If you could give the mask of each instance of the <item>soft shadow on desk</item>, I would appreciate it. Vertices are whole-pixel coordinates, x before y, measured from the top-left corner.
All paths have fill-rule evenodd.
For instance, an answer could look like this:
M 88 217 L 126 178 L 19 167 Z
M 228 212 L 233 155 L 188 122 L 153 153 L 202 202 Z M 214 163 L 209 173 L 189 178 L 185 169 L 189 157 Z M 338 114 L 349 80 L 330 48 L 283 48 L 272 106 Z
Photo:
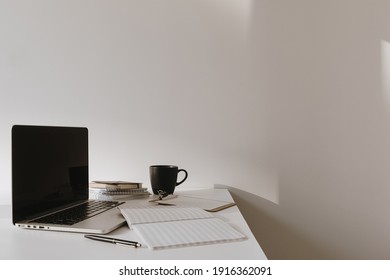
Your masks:
M 216 188 L 226 188 L 228 189 L 248 224 L 256 239 L 270 260 L 307 259 L 330 259 L 330 257 L 302 234 L 297 232 L 287 224 L 289 213 L 285 213 L 281 207 L 265 199 L 251 193 L 232 187 L 220 185 L 215 185 Z
M 8 218 L 12 219 L 10 218 L 12 215 L 12 210 L 10 205 L 0 205 L 0 218 Z

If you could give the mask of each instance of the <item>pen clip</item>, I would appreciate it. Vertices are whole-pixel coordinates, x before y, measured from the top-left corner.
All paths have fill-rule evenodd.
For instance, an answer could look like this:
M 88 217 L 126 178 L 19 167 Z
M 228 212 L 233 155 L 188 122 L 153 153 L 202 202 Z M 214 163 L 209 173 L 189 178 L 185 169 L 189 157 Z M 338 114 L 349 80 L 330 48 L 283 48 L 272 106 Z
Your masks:
M 160 190 L 159 189 L 157 198 L 155 198 L 148 201 L 151 202 L 157 202 L 155 203 L 160 204 L 160 202 L 172 199 L 177 198 L 177 195 L 171 194 L 169 194 L 163 191 Z M 161 203 L 161 205 L 176 205 L 173 203 Z
M 164 198 L 168 196 L 168 193 L 162 190 L 158 190 L 158 198 L 159 200 L 163 200 Z

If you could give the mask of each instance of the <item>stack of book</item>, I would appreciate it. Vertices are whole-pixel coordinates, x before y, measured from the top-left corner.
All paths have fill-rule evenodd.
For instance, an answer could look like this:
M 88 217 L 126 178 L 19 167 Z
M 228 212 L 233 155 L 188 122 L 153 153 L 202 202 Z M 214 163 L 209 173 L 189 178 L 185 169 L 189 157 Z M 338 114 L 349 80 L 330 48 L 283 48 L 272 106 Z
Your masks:
M 94 181 L 89 184 L 89 195 L 90 199 L 105 200 L 125 200 L 144 197 L 150 195 L 147 189 L 142 187 L 142 183 L 122 181 Z

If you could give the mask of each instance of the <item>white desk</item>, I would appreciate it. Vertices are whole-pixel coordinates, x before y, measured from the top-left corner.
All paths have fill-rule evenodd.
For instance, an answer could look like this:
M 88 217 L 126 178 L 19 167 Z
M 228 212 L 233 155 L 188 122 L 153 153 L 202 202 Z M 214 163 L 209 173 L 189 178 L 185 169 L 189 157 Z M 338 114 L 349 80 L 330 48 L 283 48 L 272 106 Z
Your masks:
M 11 219 L 11 207 L 2 205 L 0 209 L 0 259 L 17 260 L 23 260 L 36 259 L 40 260 L 51 259 L 69 260 L 73 259 L 80 260 L 84 259 L 95 260 L 115 259 L 120 260 L 132 259 L 143 260 L 213 260 L 261 260 L 267 258 L 257 242 L 240 212 L 236 206 L 220 211 L 215 214 L 226 221 L 246 235 L 248 239 L 244 241 L 232 242 L 218 244 L 172 249 L 152 250 L 145 247 L 133 248 L 85 239 L 83 234 L 47 231 L 31 230 L 18 228 L 13 225 Z M 227 189 L 202 189 L 196 191 L 197 196 L 227 201 L 233 201 Z M 140 240 L 139 236 L 127 226 L 123 226 L 107 235 L 123 239 L 134 240 Z M 126 203 L 148 204 L 147 199 L 129 201 Z M 177 194 L 188 194 L 188 191 L 177 190 Z

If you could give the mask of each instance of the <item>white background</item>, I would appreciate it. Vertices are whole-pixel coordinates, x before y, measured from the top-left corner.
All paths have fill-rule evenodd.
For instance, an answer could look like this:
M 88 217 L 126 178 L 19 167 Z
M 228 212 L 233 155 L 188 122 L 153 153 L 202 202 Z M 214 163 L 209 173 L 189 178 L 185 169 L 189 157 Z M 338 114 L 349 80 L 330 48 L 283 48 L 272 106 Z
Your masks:
M 390 211 L 390 151 L 389 80 L 390 2 L 385 0 L 289 1 L 213 0 L 43 1 L 12 1 L 0 0 L 0 203 L 11 203 L 10 134 L 12 123 L 87 126 L 90 131 L 90 180 L 118 179 L 138 180 L 148 183 L 148 165 L 153 164 L 176 164 L 189 171 L 189 179 L 183 186 L 211 186 L 216 183 L 230 185 L 264 197 L 278 204 L 291 215 L 284 226 L 292 228 L 293 232 L 333 258 L 390 258 L 390 224 L 387 217 Z
M 189 179 L 183 186 L 212 187 L 215 182 L 241 186 L 276 200 L 268 171 L 263 127 L 262 96 L 258 94 L 252 60 L 251 33 L 252 1 L 214 1 L 180 1 L 176 0 L 160 1 L 47 1 L 0 1 L 0 151 L 1 157 L 0 202 L 9 204 L 11 184 L 10 155 L 10 131 L 13 124 L 27 124 L 85 126 L 90 130 L 90 180 L 131 180 L 149 183 L 148 168 L 150 164 L 174 164 L 189 171 Z

